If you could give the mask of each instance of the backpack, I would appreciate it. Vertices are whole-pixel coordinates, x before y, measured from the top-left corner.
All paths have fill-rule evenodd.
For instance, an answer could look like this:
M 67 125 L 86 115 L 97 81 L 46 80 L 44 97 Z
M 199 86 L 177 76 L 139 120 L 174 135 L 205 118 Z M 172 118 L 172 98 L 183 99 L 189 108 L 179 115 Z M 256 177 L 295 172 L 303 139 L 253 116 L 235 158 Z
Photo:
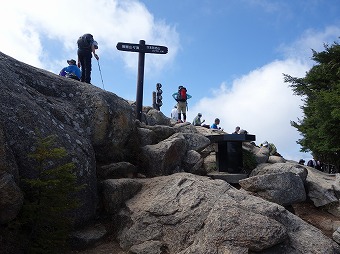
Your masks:
M 77 41 L 78 47 L 80 49 L 90 49 L 93 41 L 93 36 L 90 34 L 84 34 L 82 37 L 81 35 Z
M 75 75 L 77 74 L 71 73 L 67 73 L 65 76 L 65 77 L 77 80 L 79 81 L 80 79 Z
M 179 101 L 184 102 L 187 100 L 187 89 L 185 87 L 181 86 L 180 86 L 178 90 L 177 99 L 175 100 Z

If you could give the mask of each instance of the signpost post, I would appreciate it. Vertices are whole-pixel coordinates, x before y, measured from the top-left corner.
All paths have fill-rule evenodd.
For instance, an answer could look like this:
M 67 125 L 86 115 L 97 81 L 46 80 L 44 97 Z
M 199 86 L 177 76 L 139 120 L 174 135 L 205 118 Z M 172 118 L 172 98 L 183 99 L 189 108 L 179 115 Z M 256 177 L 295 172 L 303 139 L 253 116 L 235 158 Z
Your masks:
M 141 120 L 142 111 L 143 89 L 144 71 L 145 57 L 145 53 L 160 54 L 165 54 L 168 52 L 168 48 L 164 46 L 152 45 L 146 45 L 144 40 L 140 40 L 139 44 L 136 44 L 120 42 L 117 43 L 116 48 L 121 51 L 137 52 L 139 53 L 138 66 L 137 83 L 136 106 L 136 120 L 137 118 L 140 122 Z

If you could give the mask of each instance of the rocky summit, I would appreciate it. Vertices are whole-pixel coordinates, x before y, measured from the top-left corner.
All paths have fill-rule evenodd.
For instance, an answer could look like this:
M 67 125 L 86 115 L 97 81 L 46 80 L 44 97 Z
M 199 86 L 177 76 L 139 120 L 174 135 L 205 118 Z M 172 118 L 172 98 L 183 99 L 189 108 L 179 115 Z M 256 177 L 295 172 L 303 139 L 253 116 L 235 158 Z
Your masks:
M 134 103 L 92 85 L 69 79 L 18 61 L 0 52 L 0 249 L 5 253 L 19 253 L 20 237 L 12 233 L 10 243 L 4 234 L 9 232 L 9 226 L 20 215 L 28 188 L 21 179 L 34 179 L 38 177 L 35 169 L 40 165 L 28 156 L 37 149 L 37 137 L 55 135 L 55 146 L 65 148 L 67 156 L 59 161 L 53 161 L 54 166 L 62 165 L 66 162 L 72 162 L 75 166 L 76 185 L 82 188 L 75 195 L 80 205 L 68 214 L 73 220 L 72 232 L 69 238 L 72 248 L 78 250 L 97 245 L 104 239 L 118 243 L 124 253 L 170 253 L 203 253 L 340 253 L 339 239 L 340 213 L 340 174 L 331 175 L 277 156 L 270 156 L 268 149 L 245 141 L 242 145 L 243 151 L 254 160 L 245 170 L 246 178 L 240 179 L 237 185 L 213 177 L 217 170 L 216 161 L 217 146 L 206 136 L 225 134 L 200 127 L 196 127 L 188 123 L 177 124 L 157 110 L 147 106 L 143 107 L 142 121 L 136 120 Z M 306 200 L 336 216 L 338 221 L 329 222 L 334 228 L 333 240 L 318 229 L 299 218 L 290 209 L 292 205 Z

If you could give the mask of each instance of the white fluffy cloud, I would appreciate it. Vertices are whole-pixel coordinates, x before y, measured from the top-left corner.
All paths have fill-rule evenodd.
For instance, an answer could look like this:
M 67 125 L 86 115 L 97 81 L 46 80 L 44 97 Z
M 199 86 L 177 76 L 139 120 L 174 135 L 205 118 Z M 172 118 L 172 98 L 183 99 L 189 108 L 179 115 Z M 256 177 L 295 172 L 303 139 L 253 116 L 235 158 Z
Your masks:
M 148 67 L 154 71 L 163 68 L 165 64 L 172 60 L 177 53 L 179 37 L 174 27 L 169 26 L 163 22 L 155 21 L 152 15 L 140 1 L 130 0 L 76 0 L 72 1 L 62 0 L 45 1 L 35 0 L 28 1 L 24 0 L 11 0 L 2 6 L 2 14 L 0 18 L 0 32 L 3 36 L 0 42 L 1 51 L 23 62 L 39 67 L 50 68 L 58 62 L 64 61 L 67 56 L 76 52 L 76 41 L 79 36 L 85 33 L 92 33 L 99 43 L 102 54 L 123 58 L 127 68 L 136 69 L 136 56 L 132 54 L 122 54 L 115 49 L 118 39 L 125 42 L 138 43 L 140 39 L 144 39 L 146 43 L 166 45 L 172 49 L 168 54 L 162 57 L 150 55 Z M 60 59 L 54 59 L 54 63 L 49 57 L 49 49 L 44 48 L 44 41 L 54 42 L 54 50 L 58 50 Z
M 180 46 L 178 34 L 175 27 L 154 19 L 154 17 L 139 0 L 51 0 L 47 1 L 35 0 L 11 0 L 2 5 L 0 20 L 0 32 L 2 36 L 0 42 L 0 50 L 5 53 L 19 60 L 37 67 L 48 69 L 63 67 L 65 60 L 71 56 L 76 57 L 76 40 L 82 33 L 92 33 L 100 45 L 100 54 L 104 54 L 112 60 L 119 57 L 123 59 L 126 67 L 136 72 L 137 55 L 116 51 L 116 45 L 118 41 L 137 43 L 143 38 L 147 44 L 167 45 L 171 49 L 167 55 L 149 55 L 146 72 L 150 71 L 154 72 L 162 68 L 174 59 Z M 237 124 L 257 136 L 257 143 L 267 140 L 276 144 L 279 152 L 289 159 L 309 158 L 310 156 L 299 153 L 299 147 L 295 142 L 300 138 L 296 129 L 290 126 L 290 121 L 303 116 L 300 108 L 301 98 L 293 95 L 292 91 L 283 80 L 283 73 L 302 78 L 311 66 L 311 48 L 321 52 L 323 43 L 333 43 L 337 38 L 340 32 L 340 27 L 330 26 L 321 31 L 311 29 L 306 31 L 294 42 L 288 45 L 283 43 L 278 49 L 284 55 L 283 59 L 274 61 L 233 80 L 231 84 L 225 84 L 222 79 L 218 91 L 212 91 L 212 95 L 201 99 L 196 105 L 191 105 L 188 114 L 188 119 L 193 119 L 195 112 L 202 112 L 207 123 L 211 124 L 216 116 L 221 119 L 221 126 L 228 132 L 232 132 Z M 268 11 L 274 11 L 278 8 L 267 1 L 255 0 L 250 3 L 265 5 Z
M 313 29 L 309 29 L 304 32 L 299 38 L 290 45 L 282 44 L 278 49 L 283 52 L 284 56 L 289 59 L 299 59 L 303 61 L 309 61 L 312 55 L 312 49 L 318 51 L 324 51 L 324 43 L 332 44 L 336 40 L 340 33 L 340 28 L 337 26 L 329 26 L 321 31 Z
M 244 76 L 233 81 L 230 89 L 226 89 L 226 84 L 221 84 L 219 91 L 215 91 L 216 96 L 209 98 L 203 98 L 190 112 L 197 112 L 202 111 L 203 116 L 209 116 L 214 118 L 205 118 L 208 123 L 212 123 L 215 117 L 220 118 L 222 128 L 229 133 L 233 132 L 237 125 L 251 133 L 256 135 L 256 143 L 259 144 L 265 140 L 272 142 L 277 145 L 279 151 L 287 158 L 299 152 L 295 141 L 299 138 L 298 134 L 294 128 L 290 126 L 290 121 L 295 120 L 302 115 L 299 105 L 301 105 L 301 99 L 293 94 L 287 83 L 283 83 L 283 73 L 289 74 L 293 76 L 303 76 L 308 67 L 303 63 L 292 60 L 285 61 L 276 61 L 251 72 Z M 212 105 L 207 108 L 206 105 Z
M 301 138 L 297 130 L 290 125 L 290 121 L 295 121 L 302 118 L 302 111 L 299 107 L 303 104 L 300 96 L 293 96 L 293 92 L 288 83 L 284 83 L 283 77 L 283 73 L 296 77 L 304 77 L 307 71 L 311 68 L 313 63 L 310 59 L 312 54 L 311 49 L 322 51 L 324 43 L 333 44 L 333 38 L 337 38 L 340 29 L 336 27 L 328 27 L 321 31 L 316 31 L 308 30 L 298 39 L 291 45 L 281 45 L 280 50 L 284 53 L 285 59 L 274 61 L 243 76 L 232 81 L 232 84 L 227 85 L 222 82 L 218 91 L 213 91 L 211 97 L 205 97 L 192 107 L 189 114 L 189 119 L 193 118 L 190 112 L 201 112 L 207 123 L 212 124 L 215 117 L 220 118 L 221 122 L 220 126 L 228 133 L 232 133 L 237 125 L 251 133 L 256 135 L 256 143 L 259 144 L 266 140 L 273 143 L 277 146 L 278 150 L 286 159 L 290 159 L 298 161 L 301 157 L 307 159 L 311 158 L 310 154 L 300 153 L 300 146 L 296 144 L 296 141 Z

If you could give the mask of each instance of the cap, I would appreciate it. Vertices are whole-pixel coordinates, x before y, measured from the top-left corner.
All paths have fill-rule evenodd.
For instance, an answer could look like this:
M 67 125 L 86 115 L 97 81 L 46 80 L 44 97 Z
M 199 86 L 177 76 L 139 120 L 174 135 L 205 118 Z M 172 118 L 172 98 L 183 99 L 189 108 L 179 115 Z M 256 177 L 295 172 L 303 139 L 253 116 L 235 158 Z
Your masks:
M 97 41 L 94 40 L 93 43 L 95 49 L 98 49 L 98 45 Z
M 76 61 L 73 59 L 69 59 L 71 60 L 67 60 L 67 63 L 70 65 L 76 65 Z
M 203 115 L 200 113 L 198 113 L 198 116 L 201 117 Z

